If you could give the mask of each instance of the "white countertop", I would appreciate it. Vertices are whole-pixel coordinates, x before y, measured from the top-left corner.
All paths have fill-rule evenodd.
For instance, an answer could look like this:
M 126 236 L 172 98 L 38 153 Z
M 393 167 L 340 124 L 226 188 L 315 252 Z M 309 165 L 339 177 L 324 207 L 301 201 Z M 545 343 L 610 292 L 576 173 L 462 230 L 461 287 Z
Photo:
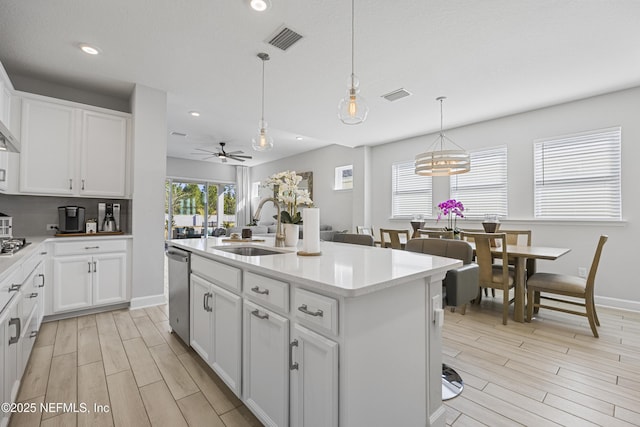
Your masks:
M 214 259 L 275 277 L 322 289 L 332 293 L 347 297 L 355 297 L 386 288 L 399 285 L 418 278 L 436 275 L 444 276 L 447 270 L 461 266 L 462 262 L 458 260 L 404 251 L 342 243 L 320 242 L 321 256 L 299 256 L 295 252 L 302 248 L 302 240 L 297 248 L 274 248 L 274 237 L 265 237 L 265 242 L 222 242 L 223 238 L 206 238 L 169 240 L 169 244 Z M 258 256 L 243 256 L 215 249 L 224 246 L 249 246 L 270 247 L 275 250 L 288 252 L 283 254 Z
M 89 236 L 65 237 L 43 236 L 34 236 L 26 237 L 26 241 L 31 243 L 14 254 L 9 256 L 0 256 L 0 282 L 17 268 L 39 247 L 40 243 L 47 242 L 62 242 L 83 240 L 92 239 L 115 239 L 132 238 L 132 235 L 128 234 L 118 235 L 108 235 L 102 236 L 97 234 Z

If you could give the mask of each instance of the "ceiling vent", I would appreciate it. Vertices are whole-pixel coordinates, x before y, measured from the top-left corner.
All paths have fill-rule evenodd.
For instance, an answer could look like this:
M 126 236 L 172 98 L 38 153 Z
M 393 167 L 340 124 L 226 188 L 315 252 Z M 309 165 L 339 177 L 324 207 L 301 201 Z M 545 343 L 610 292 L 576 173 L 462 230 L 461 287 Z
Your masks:
M 303 36 L 285 26 L 280 27 L 270 38 L 266 40 L 267 43 L 284 51 L 288 49 L 301 39 Z
M 403 88 L 399 88 L 401 89 L 398 89 L 381 96 L 382 97 L 391 102 L 395 101 L 397 100 L 411 95 L 412 94 Z

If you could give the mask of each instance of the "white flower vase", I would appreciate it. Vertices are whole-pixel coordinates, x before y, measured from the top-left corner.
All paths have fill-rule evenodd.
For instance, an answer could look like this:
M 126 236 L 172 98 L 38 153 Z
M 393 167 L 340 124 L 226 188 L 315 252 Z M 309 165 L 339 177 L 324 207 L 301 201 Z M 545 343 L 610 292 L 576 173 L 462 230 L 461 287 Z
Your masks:
M 285 239 L 285 246 L 289 247 L 293 247 L 297 246 L 299 238 L 299 224 L 294 224 L 287 223 L 283 224 L 283 228 Z

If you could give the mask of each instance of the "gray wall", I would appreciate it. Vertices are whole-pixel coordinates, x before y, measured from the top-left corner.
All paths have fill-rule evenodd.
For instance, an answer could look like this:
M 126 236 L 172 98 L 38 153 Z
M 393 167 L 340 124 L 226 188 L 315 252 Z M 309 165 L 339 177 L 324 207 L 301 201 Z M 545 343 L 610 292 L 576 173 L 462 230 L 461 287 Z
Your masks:
M 58 206 L 84 206 L 86 219 L 97 218 L 97 204 L 100 202 L 121 203 L 121 229 L 126 233 L 131 232 L 131 200 L 75 198 L 69 198 L 46 196 L 7 195 L 0 194 L 0 212 L 13 217 L 13 235 L 17 237 L 46 236 L 54 235 L 56 231 L 46 231 L 46 224 L 58 224 Z

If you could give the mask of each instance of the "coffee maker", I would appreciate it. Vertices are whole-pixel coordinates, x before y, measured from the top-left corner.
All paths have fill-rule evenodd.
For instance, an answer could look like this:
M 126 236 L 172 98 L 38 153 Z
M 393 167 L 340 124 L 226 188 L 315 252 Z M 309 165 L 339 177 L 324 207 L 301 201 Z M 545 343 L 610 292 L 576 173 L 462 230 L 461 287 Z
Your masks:
M 120 203 L 98 203 L 98 232 L 117 232 L 121 230 L 120 225 Z
M 85 208 L 76 206 L 63 206 L 58 208 L 59 214 L 59 233 L 81 233 L 84 231 L 85 223 Z

